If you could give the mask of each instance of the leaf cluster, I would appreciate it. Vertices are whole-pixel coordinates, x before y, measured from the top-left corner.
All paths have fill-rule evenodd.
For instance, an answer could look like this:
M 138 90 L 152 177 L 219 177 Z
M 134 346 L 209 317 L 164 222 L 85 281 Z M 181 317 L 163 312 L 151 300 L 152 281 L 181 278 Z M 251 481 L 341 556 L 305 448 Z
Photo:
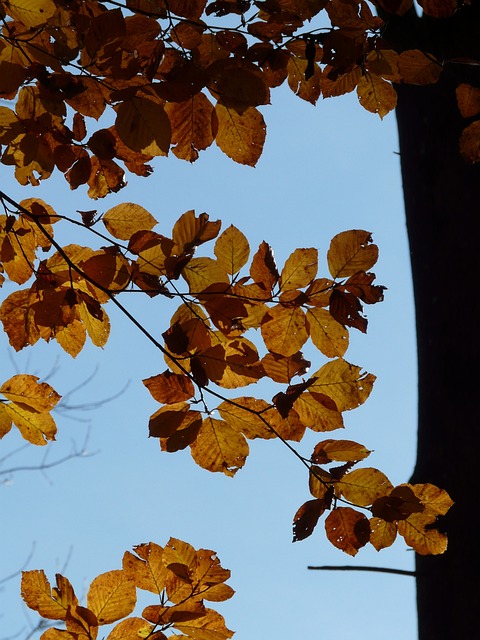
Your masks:
M 73 189 L 86 184 L 91 198 L 100 198 L 125 186 L 125 169 L 143 177 L 151 174 L 151 159 L 172 152 L 176 157 L 192 162 L 213 143 L 236 162 L 255 166 L 265 145 L 266 125 L 260 108 L 270 103 L 271 90 L 285 83 L 299 97 L 315 105 L 319 98 L 337 96 L 356 90 L 361 106 L 382 118 L 397 106 L 396 83 L 424 85 L 438 82 L 446 66 L 458 61 L 439 59 L 431 52 L 418 49 L 401 50 L 385 38 L 385 22 L 373 13 L 374 5 L 396 17 L 412 10 L 412 0 L 400 2 L 353 0 L 279 0 L 275 2 L 195 0 L 191 2 L 130 0 L 122 2 L 39 0 L 10 0 L 2 3 L 3 26 L 0 35 L 0 96 L 14 104 L 0 107 L 0 142 L 4 147 L 0 162 L 15 167 L 15 178 L 22 184 L 37 185 L 58 168 Z M 460 149 L 467 161 L 478 162 L 479 130 L 478 86 L 463 82 L 456 88 L 461 115 L 471 120 L 461 136 Z M 464 2 L 431 0 L 420 3 L 428 16 L 443 18 L 465 10 Z
M 114 624 L 106 640 L 125 640 L 129 638 L 149 638 L 153 640 L 164 640 L 171 637 L 198 640 L 226 640 L 234 635 L 225 625 L 223 617 L 216 611 L 205 606 L 205 602 L 222 602 L 232 597 L 234 591 L 226 582 L 230 576 L 230 571 L 223 568 L 214 552 L 206 549 L 195 550 L 190 544 L 172 537 L 164 547 L 152 542 L 134 547 L 133 553 L 128 551 L 124 554 L 121 569 L 101 574 L 92 581 L 86 595 L 86 606 L 81 606 L 69 580 L 60 574 L 56 574 L 56 586 L 52 588 L 43 570 L 24 571 L 22 576 L 21 591 L 24 600 L 28 607 L 36 611 L 46 620 L 63 621 L 65 628 L 49 627 L 41 636 L 42 640 L 96 640 L 101 627 Z M 156 595 L 157 603 L 144 607 L 140 617 L 133 615 L 137 602 L 137 589 Z

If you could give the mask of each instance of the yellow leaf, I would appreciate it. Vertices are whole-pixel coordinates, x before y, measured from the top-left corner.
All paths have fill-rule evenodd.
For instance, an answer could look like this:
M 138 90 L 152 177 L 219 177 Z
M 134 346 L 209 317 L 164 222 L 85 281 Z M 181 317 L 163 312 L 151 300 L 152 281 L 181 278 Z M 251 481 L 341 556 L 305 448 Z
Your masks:
M 243 467 L 249 452 L 249 447 L 244 436 L 230 427 L 225 421 L 208 418 L 203 421 L 202 426 L 195 441 L 191 446 L 192 457 L 199 466 L 213 472 L 222 472 L 228 476 L 233 477 L 238 470 Z
M 445 552 L 448 544 L 447 536 L 431 526 L 435 521 L 435 516 L 427 516 L 421 513 L 414 513 L 405 520 L 398 521 L 398 533 L 404 537 L 406 543 L 421 555 L 437 555 Z
M 12 377 L 0 387 L 0 391 L 5 397 L 14 402 L 23 404 L 40 413 L 48 412 L 55 407 L 61 397 L 50 385 L 44 382 L 38 383 L 39 378 L 35 376 L 27 374 L 20 374 Z
M 77 602 L 71 586 L 67 587 L 68 581 L 59 574 L 57 574 L 57 589 L 52 590 L 49 582 L 43 570 L 22 571 L 21 594 L 23 599 L 29 608 L 37 611 L 42 617 L 55 620 L 65 620 L 68 606 Z M 71 595 L 64 597 L 67 592 Z
M 229 157 L 239 163 L 251 166 L 255 166 L 262 152 L 266 134 L 266 126 L 262 114 L 254 107 L 249 107 L 239 112 L 218 102 L 215 109 L 218 120 L 218 129 L 216 137 L 216 142 L 220 149 Z
M 364 403 L 370 394 L 376 377 L 371 374 L 362 373 L 360 367 L 350 364 L 342 359 L 337 359 L 327 363 L 311 376 L 316 380 L 309 388 L 309 392 L 323 394 L 329 398 L 335 403 L 337 410 L 342 412 L 348 410 L 353 409 Z
M 126 576 L 134 583 L 137 588 L 150 591 L 154 593 L 161 594 L 165 587 L 165 582 L 167 570 L 163 562 L 163 547 L 151 542 L 147 544 L 142 544 L 134 547 L 135 555 L 127 551 L 124 555 L 122 562 L 122 568 Z
M 330 398 L 325 398 L 324 394 L 315 394 L 308 391 L 301 394 L 295 401 L 293 406 L 303 424 L 314 431 L 319 432 L 335 430 L 344 427 L 343 419 L 341 413 L 333 406 Z
M 362 468 L 351 471 L 345 475 L 335 484 L 336 495 L 342 495 L 350 502 L 359 506 L 370 506 L 378 498 L 387 495 L 393 487 L 391 483 L 385 475 L 377 469 L 373 468 Z
M 328 76 L 330 71 L 334 71 L 331 66 L 327 65 L 320 77 L 320 82 L 322 94 L 324 98 L 334 97 L 346 94 L 354 90 L 358 84 L 362 74 L 362 70 L 360 66 L 356 65 L 346 73 L 338 75 L 335 80 L 331 80 Z
M 377 551 L 381 550 L 392 545 L 396 538 L 397 532 L 397 527 L 395 523 L 387 522 L 383 519 L 374 517 L 369 520 L 371 529 L 370 542 Z
M 355 556 L 360 548 L 364 546 L 369 541 L 370 533 L 370 525 L 368 519 L 361 513 L 349 507 L 337 507 L 330 513 L 325 522 L 325 526 L 327 537 L 333 545 L 350 555 Z
M 165 546 L 163 552 L 162 560 L 166 568 L 180 576 L 192 581 L 197 567 L 197 559 L 194 547 L 188 543 L 176 538 L 171 537 Z
M 218 238 L 215 244 L 214 251 L 219 266 L 229 275 L 236 275 L 248 261 L 250 250 L 248 241 L 244 234 L 238 230 L 235 226 L 230 225 Z
M 397 94 L 391 83 L 379 76 L 369 73 L 365 73 L 360 79 L 357 86 L 357 93 L 360 103 L 366 110 L 379 115 L 381 119 L 396 107 L 397 101 Z
M 261 331 L 263 339 L 268 350 L 288 357 L 299 351 L 303 345 L 308 339 L 309 335 L 306 326 L 306 319 L 305 314 L 300 307 L 285 307 L 281 305 L 277 305 L 269 310 L 261 326 Z
M 398 64 L 399 72 L 402 77 L 403 81 L 409 84 L 423 85 L 432 84 L 437 82 L 443 70 L 441 63 L 430 53 L 425 53 L 419 50 L 409 50 L 401 52 L 398 59 Z
M 318 267 L 318 253 L 317 249 L 311 248 L 306 249 L 297 249 L 290 255 L 285 264 L 280 276 L 280 287 L 282 292 L 298 289 L 308 286 L 315 277 Z
M 159 402 L 168 404 L 186 401 L 193 396 L 195 392 L 192 381 L 185 375 L 180 375 L 167 371 L 163 373 L 149 378 L 142 381 L 145 386 L 147 387 L 153 398 Z
M 41 446 L 46 445 L 48 441 L 55 440 L 55 436 L 57 429 L 54 421 L 49 413 L 40 413 L 36 411 L 28 406 L 18 403 L 12 402 L 5 405 L 5 409 L 8 415 L 19 430 L 23 438 L 35 445 Z
M 349 334 L 347 329 L 342 325 L 336 321 L 326 309 L 318 308 L 308 309 L 306 315 L 310 330 L 311 339 L 315 346 L 326 356 L 330 358 L 341 357 L 345 354 L 349 344 Z
M 146 209 L 139 205 L 134 203 L 122 203 L 111 208 L 102 216 L 102 220 L 109 233 L 118 239 L 129 240 L 134 233 L 143 230 L 151 231 L 157 223 L 155 219 Z
M 112 623 L 130 614 L 134 609 L 136 602 L 136 591 L 134 583 L 130 580 L 122 570 L 114 570 L 97 576 L 92 582 L 87 593 L 87 606 L 97 617 L 99 625 L 108 624 Z
M 268 427 L 269 422 L 265 414 L 268 413 L 270 406 L 266 401 L 249 397 L 236 398 L 231 401 L 225 401 L 220 404 L 217 409 L 222 417 L 228 424 L 232 428 L 236 431 L 243 433 L 247 438 L 252 439 L 258 438 L 269 439 L 276 437 L 276 434 Z
M 351 276 L 360 271 L 368 271 L 376 262 L 378 258 L 378 246 L 372 243 L 371 233 L 361 230 L 352 230 L 337 234 L 332 240 L 327 254 L 327 258 L 329 270 L 333 278 L 341 278 Z
M 110 324 L 108 316 L 101 306 L 93 299 L 86 296 L 80 302 L 78 306 L 79 315 L 92 342 L 96 346 L 103 347 L 106 343 L 108 339 L 110 331 Z
M 214 113 L 214 107 L 205 95 L 200 92 L 183 102 L 175 102 L 167 103 L 165 110 L 169 118 L 172 129 L 172 152 L 179 158 L 193 162 L 198 158 L 198 152 L 207 148 L 212 144 L 214 137 L 212 126 L 212 117 Z
M 57 9 L 54 0 L 6 0 L 3 4 L 5 5 L 5 9 L 10 16 L 22 23 L 27 27 L 38 27 L 45 24 L 54 14 Z
M 133 97 L 121 103 L 117 108 L 117 115 L 115 125 L 117 133 L 124 144 L 134 151 L 153 156 L 164 156 L 168 154 L 171 136 L 170 121 L 162 105 L 157 102 L 141 97 Z
M 107 637 L 107 640 L 145 640 L 153 635 L 154 630 L 154 626 L 142 618 L 134 617 L 123 620 L 116 625 Z
M 346 440 L 327 439 L 318 443 L 315 447 L 312 456 L 312 461 L 316 464 L 326 464 L 333 461 L 348 462 L 354 462 L 367 458 L 371 452 L 362 445 L 352 441 Z
M 194 210 L 190 210 L 186 212 L 176 221 L 172 230 L 172 237 L 177 253 L 191 253 L 198 246 L 218 236 L 221 226 L 221 220 L 210 221 L 207 213 L 202 213 L 196 216 Z
M 0 308 L 0 317 L 3 324 L 4 330 L 8 336 L 10 344 L 17 352 L 26 346 L 35 344 L 39 340 L 40 335 L 34 321 L 34 312 L 31 305 L 38 300 L 38 296 L 32 294 L 27 290 L 20 290 L 12 293 L 4 300 Z
M 86 341 L 86 330 L 83 324 L 80 320 L 74 319 L 73 322 L 66 326 L 61 328 L 56 331 L 55 338 L 58 343 L 67 353 L 73 357 L 76 357 L 83 347 Z
M 11 430 L 12 426 L 12 421 L 7 412 L 3 403 L 0 403 L 0 440 Z
M 407 485 L 414 493 L 424 506 L 424 515 L 445 515 L 454 503 L 446 491 L 430 483 Z
M 222 283 L 228 285 L 230 281 L 228 276 L 224 269 L 219 264 L 216 260 L 207 257 L 203 258 L 192 258 L 182 271 L 182 275 L 189 286 L 190 293 L 200 293 L 204 291 L 213 284 Z
M 307 101 L 315 106 L 321 92 L 321 72 L 318 64 L 314 64 L 313 69 L 313 74 L 307 81 L 305 74 L 308 63 L 306 59 L 291 55 L 289 58 L 287 66 L 288 76 L 288 84 L 291 90 L 300 98 Z
M 228 629 L 225 625 L 224 619 L 220 614 L 215 611 L 210 609 L 206 609 L 206 616 L 186 623 L 178 623 L 173 626 L 183 633 L 189 638 L 196 640 L 227 640 L 233 636 L 233 632 Z

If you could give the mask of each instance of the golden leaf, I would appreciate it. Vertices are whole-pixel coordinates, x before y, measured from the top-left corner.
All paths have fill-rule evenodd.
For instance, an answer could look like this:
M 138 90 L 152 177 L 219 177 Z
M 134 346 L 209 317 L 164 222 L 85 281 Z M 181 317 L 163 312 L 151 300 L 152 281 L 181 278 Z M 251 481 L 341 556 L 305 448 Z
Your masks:
M 236 398 L 231 401 L 226 400 L 219 405 L 217 409 L 222 417 L 228 424 L 234 430 L 244 434 L 247 438 L 252 439 L 258 438 L 267 439 L 275 438 L 276 434 L 269 427 L 269 421 L 266 414 L 272 411 L 271 406 L 266 401 L 249 397 Z
M 36 302 L 38 297 L 32 294 L 27 290 L 20 290 L 12 293 L 4 300 L 0 308 L 0 318 L 3 324 L 4 330 L 8 336 L 10 344 L 17 352 L 26 346 L 35 344 L 39 340 L 40 335 L 34 321 L 34 312 L 32 308 L 32 303 Z
M 142 618 L 132 617 L 121 621 L 114 627 L 107 637 L 107 640 L 145 640 L 148 638 L 153 636 L 154 626 Z
M 76 604 L 77 600 L 68 582 L 64 577 L 57 573 L 57 589 L 52 589 L 48 580 L 43 570 L 22 571 L 21 594 L 23 599 L 29 608 L 37 611 L 44 618 L 55 620 L 65 620 L 66 615 L 69 605 Z M 71 595 L 66 596 L 67 592 Z
M 203 258 L 192 258 L 182 271 L 182 275 L 189 286 L 190 293 L 200 293 L 204 291 L 213 284 L 222 283 L 228 285 L 230 280 L 226 272 L 219 264 L 216 260 L 205 257 Z
M 356 65 L 350 70 L 343 74 L 339 74 L 335 80 L 331 80 L 328 73 L 334 69 L 331 66 L 327 65 L 320 77 L 320 82 L 322 94 L 324 98 L 335 97 L 351 92 L 356 88 L 362 75 L 362 70 L 360 66 Z
M 171 537 L 168 542 L 164 547 L 162 561 L 167 569 L 188 582 L 193 582 L 194 577 L 197 566 L 197 559 L 194 547 L 188 543 L 178 539 Z
M 110 331 L 110 324 L 108 316 L 101 306 L 94 300 L 88 296 L 85 296 L 78 305 L 79 316 L 92 342 L 96 346 L 103 347 L 106 343 L 108 339 Z
M 43 413 L 48 412 L 53 409 L 61 397 L 50 385 L 44 382 L 38 383 L 39 378 L 35 376 L 27 374 L 19 374 L 12 377 L 0 387 L 0 391 L 5 397 L 14 402 L 26 405 L 37 412 Z
M 12 426 L 12 421 L 7 412 L 3 403 L 0 403 L 0 440 L 11 430 Z
M 437 82 L 443 70 L 441 63 L 430 53 L 425 53 L 419 50 L 408 50 L 403 52 L 399 55 L 398 62 L 399 72 L 405 82 L 409 84 L 423 85 L 432 84 Z
M 224 421 L 208 418 L 203 421 L 202 426 L 195 441 L 191 446 L 192 457 L 199 466 L 213 472 L 222 472 L 228 476 L 233 477 L 238 470 L 243 467 L 249 452 L 249 447 L 243 434 L 236 431 Z
M 392 545 L 396 539 L 397 533 L 397 527 L 395 523 L 387 522 L 380 518 L 373 517 L 369 519 L 371 529 L 370 542 L 377 551 L 381 550 Z
M 228 629 L 225 625 L 224 619 L 220 614 L 215 611 L 210 609 L 206 609 L 206 616 L 186 623 L 178 623 L 174 625 L 176 629 L 183 633 L 189 638 L 193 638 L 196 640 L 227 640 L 233 636 L 233 632 Z
M 273 353 L 267 353 L 264 357 L 261 362 L 267 376 L 276 382 L 289 384 L 292 378 L 297 375 L 301 376 L 307 372 L 311 364 L 310 362 L 304 359 L 302 352 L 298 352 L 288 357 Z
M 327 464 L 332 461 L 349 462 L 354 462 L 367 458 L 371 452 L 362 445 L 349 440 L 342 440 L 328 439 L 318 443 L 315 447 L 311 459 L 316 464 Z
M 205 615 L 205 607 L 202 601 L 194 600 L 191 599 L 174 606 L 155 605 L 147 606 L 142 612 L 142 616 L 156 625 L 169 625 L 177 623 L 182 623 L 201 618 Z M 185 585 L 187 590 L 191 591 L 191 586 Z
M 54 0 L 6 0 L 4 3 L 6 12 L 13 18 L 28 27 L 38 27 L 45 24 L 54 14 L 57 9 Z
M 319 308 L 308 309 L 306 315 L 307 321 L 309 325 L 311 338 L 315 346 L 326 356 L 330 358 L 341 357 L 345 354 L 349 344 L 349 337 L 348 330 L 331 316 L 330 312 L 325 309 Z
M 431 526 L 435 521 L 435 516 L 427 516 L 421 513 L 414 513 L 406 519 L 398 522 L 398 533 L 404 537 L 406 543 L 421 555 L 437 555 L 445 552 L 448 544 L 447 536 Z
M 266 134 L 266 126 L 262 114 L 254 107 L 249 107 L 239 112 L 218 102 L 215 109 L 218 120 L 218 129 L 216 137 L 217 146 L 229 157 L 240 164 L 255 166 L 262 152 Z
M 235 226 L 231 225 L 217 238 L 215 245 L 214 252 L 220 267 L 229 275 L 234 275 L 238 273 L 247 262 L 249 257 L 250 249 L 248 241 L 244 234 L 238 230 Z
M 425 483 L 423 484 L 414 484 L 400 485 L 409 487 L 424 506 L 424 515 L 445 515 L 454 503 L 446 491 L 430 483 Z
M 196 216 L 194 210 L 189 210 L 180 216 L 180 218 L 176 221 L 172 230 L 172 239 L 175 246 L 175 250 L 179 253 L 192 253 L 196 247 L 216 237 L 220 231 L 221 225 L 221 220 L 210 221 L 207 213 L 202 213 Z
M 304 311 L 299 307 L 285 307 L 281 305 L 277 305 L 269 310 L 262 323 L 261 328 L 262 337 L 268 350 L 288 357 L 298 352 L 308 339 L 309 335 L 306 326 L 306 319 Z
M 280 277 L 278 271 L 275 261 L 272 248 L 265 242 L 262 242 L 252 260 L 250 270 L 250 274 L 254 282 L 263 287 L 267 293 L 270 293 Z
M 87 605 L 92 612 L 96 615 L 99 625 L 108 624 L 112 623 L 130 614 L 134 609 L 136 602 L 136 592 L 135 585 L 122 570 L 114 570 L 102 574 L 98 576 L 92 581 L 87 594 Z
M 55 436 L 57 429 L 54 421 L 49 413 L 40 413 L 28 406 L 20 403 L 12 402 L 4 406 L 7 414 L 19 430 L 23 438 L 33 444 L 41 446 L 46 445 L 48 441 L 55 440 Z
M 291 55 L 288 61 L 287 67 L 288 75 L 288 84 L 291 90 L 300 98 L 307 101 L 315 106 L 321 92 L 321 72 L 318 64 L 314 63 L 313 68 L 313 74 L 307 81 L 305 73 L 308 63 L 306 59 Z
M 116 238 L 124 240 L 129 240 L 133 234 L 139 231 L 146 230 L 150 231 L 158 223 L 155 219 L 146 209 L 139 205 L 134 203 L 122 203 L 111 208 L 102 216 L 102 220 L 109 233 Z
M 372 243 L 371 233 L 361 230 L 351 230 L 337 234 L 332 240 L 327 254 L 327 258 L 329 270 L 333 278 L 341 278 L 353 275 L 360 271 L 368 271 L 376 262 L 378 258 L 378 246 Z
M 357 93 L 360 103 L 366 110 L 379 115 L 381 119 L 396 107 L 397 101 L 397 94 L 391 83 L 381 77 L 371 73 L 365 73 L 360 79 L 357 86 Z
M 163 548 L 155 543 L 151 543 L 138 545 L 134 549 L 136 556 L 130 552 L 125 552 L 122 562 L 122 568 L 126 576 L 134 583 L 137 588 L 150 591 L 154 593 L 160 594 L 164 591 L 167 571 L 163 561 Z
M 318 253 L 317 249 L 309 248 L 307 249 L 296 249 L 289 257 L 285 263 L 280 276 L 280 287 L 282 292 L 298 289 L 308 286 L 315 277 L 318 267 Z
M 364 546 L 368 543 L 370 535 L 370 525 L 368 519 L 361 513 L 349 507 L 337 507 L 330 513 L 325 522 L 325 528 L 328 540 L 336 547 L 350 555 L 355 556 L 360 548 Z
M 319 432 L 335 430 L 344 427 L 343 419 L 341 413 L 337 410 L 334 402 L 328 397 L 326 398 L 324 394 L 317 394 L 306 391 L 299 396 L 295 401 L 293 406 L 303 424 L 314 431 Z
M 360 367 L 350 364 L 342 359 L 337 359 L 327 363 L 311 376 L 316 380 L 309 388 L 309 393 L 314 393 L 323 394 L 333 401 L 338 411 L 344 411 L 353 409 L 363 404 L 370 394 L 375 380 L 373 374 L 362 373 Z
M 351 471 L 343 476 L 335 485 L 335 490 L 337 495 L 342 495 L 350 502 L 359 506 L 370 506 L 376 499 L 388 494 L 393 486 L 386 476 L 380 470 L 373 468 L 362 468 Z
M 153 398 L 159 402 L 168 404 L 182 402 L 192 397 L 195 392 L 193 382 L 185 375 L 180 375 L 167 371 L 163 373 L 143 380 L 143 384 L 147 387 Z
M 170 121 L 162 105 L 157 102 L 141 97 L 133 97 L 121 103 L 117 108 L 117 115 L 115 125 L 117 133 L 125 145 L 134 151 L 153 156 L 164 156 L 168 154 L 171 136 Z

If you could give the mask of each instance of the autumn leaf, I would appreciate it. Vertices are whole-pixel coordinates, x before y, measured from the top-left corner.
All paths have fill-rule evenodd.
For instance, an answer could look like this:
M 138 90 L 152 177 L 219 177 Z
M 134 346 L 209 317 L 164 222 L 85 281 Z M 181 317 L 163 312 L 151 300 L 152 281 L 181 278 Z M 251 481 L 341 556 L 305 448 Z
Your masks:
M 52 416 L 48 413 L 39 412 L 27 405 L 15 402 L 11 402 L 5 405 L 5 411 L 10 420 L 16 425 L 24 439 L 35 445 L 42 446 L 55 439 L 57 428 Z
M 360 367 L 351 364 L 340 358 L 327 363 L 311 376 L 315 380 L 309 388 L 309 393 L 314 393 L 323 394 L 334 402 L 335 406 L 338 411 L 345 411 L 350 410 L 364 403 L 370 394 L 376 377 L 367 373 L 362 373 Z
M 266 127 L 262 114 L 254 107 L 249 107 L 239 112 L 218 102 L 215 109 L 218 120 L 218 129 L 215 140 L 219 148 L 229 157 L 239 163 L 251 166 L 255 166 L 261 155 L 266 135 Z
M 56 581 L 57 587 L 52 589 L 44 571 L 40 570 L 22 571 L 21 594 L 23 599 L 28 607 L 37 611 L 44 618 L 56 620 L 65 620 L 69 605 L 78 603 L 69 581 L 58 573 L 56 577 Z
M 298 307 L 285 307 L 281 305 L 277 305 L 269 309 L 269 310 L 262 323 L 261 328 L 262 337 L 268 350 L 273 353 L 277 353 L 286 357 L 291 356 L 299 351 L 307 340 L 309 336 L 306 325 L 306 319 L 304 311 Z
M 371 452 L 367 450 L 364 446 L 349 440 L 341 440 L 327 439 L 318 443 L 315 447 L 310 460 L 315 464 L 326 464 L 333 461 L 350 462 L 355 462 L 366 458 Z
M 107 637 L 107 640 L 139 640 L 153 637 L 155 627 L 145 619 L 136 617 L 132 617 L 121 621 L 114 627 Z M 162 633 L 161 636 L 156 639 L 161 640 Z
M 392 545 L 396 539 L 397 533 L 397 527 L 394 523 L 388 522 L 380 518 L 374 517 L 369 519 L 371 532 L 370 537 L 370 542 L 375 549 L 379 551 Z
M 377 469 L 371 468 L 354 469 L 343 476 L 335 486 L 336 492 L 350 502 L 359 506 L 369 506 L 377 499 L 389 493 L 393 486 L 388 479 L 382 472 Z
M 12 377 L 0 387 L 0 393 L 13 402 L 20 403 L 27 406 L 36 412 L 43 413 L 51 411 L 56 405 L 60 399 L 60 395 L 46 382 L 38 383 L 39 378 L 35 376 L 26 374 L 20 374 Z
M 218 238 L 215 244 L 214 251 L 219 266 L 229 275 L 235 275 L 244 267 L 248 260 L 250 251 L 248 240 L 235 226 L 230 225 Z
M 298 289 L 308 286 L 312 282 L 316 275 L 318 266 L 318 251 L 311 248 L 309 249 L 296 249 L 289 257 L 285 263 L 280 276 L 280 288 L 282 292 Z
M 249 447 L 244 436 L 230 427 L 225 421 L 214 419 L 209 417 L 203 421 L 202 426 L 195 441 L 191 446 L 192 457 L 199 466 L 213 472 L 221 472 L 228 476 L 233 477 L 238 470 L 244 465 L 249 452 Z
M 294 517 L 293 524 L 293 542 L 299 541 L 305 539 L 311 535 L 319 519 L 325 510 L 325 505 L 323 500 L 315 499 L 306 502 L 298 509 Z
M 146 230 L 151 231 L 157 222 L 153 216 L 145 209 L 138 204 L 130 203 L 123 203 L 110 208 L 102 217 L 102 221 L 107 229 L 114 237 L 124 240 L 129 240 L 133 234 L 139 231 Z
M 370 73 L 366 73 L 360 77 L 357 87 L 357 93 L 360 103 L 366 110 L 379 115 L 381 119 L 396 107 L 397 101 L 397 94 L 391 83 L 381 77 Z
M 329 311 L 319 308 L 307 309 L 306 318 L 309 325 L 311 338 L 315 346 L 325 355 L 330 358 L 338 357 L 342 357 L 348 348 L 349 342 L 349 335 L 345 327 L 334 319 Z
M 400 53 L 398 61 L 399 72 L 405 82 L 411 84 L 423 85 L 436 83 L 441 75 L 443 68 L 439 61 L 431 54 L 423 52 L 419 50 L 409 50 Z
M 151 543 L 138 545 L 134 549 L 134 553 L 126 551 L 123 558 L 122 565 L 123 573 L 134 583 L 136 587 L 145 590 L 158 594 L 160 594 L 164 591 L 167 572 L 163 559 L 163 549 L 160 545 L 150 542 Z
M 346 231 L 336 235 L 332 240 L 327 255 L 328 264 L 329 270 L 333 278 L 339 278 L 351 276 L 360 271 L 368 271 L 376 262 L 378 258 L 378 247 L 373 243 L 370 232 L 359 230 L 353 230 L 351 231 Z
M 122 570 L 113 570 L 98 576 L 92 581 L 87 594 L 87 605 L 96 616 L 100 625 L 109 624 L 129 615 L 134 609 L 136 602 L 136 590 L 134 584 L 126 575 Z
M 370 534 L 370 525 L 368 519 L 361 513 L 349 507 L 337 507 L 330 513 L 325 522 L 325 528 L 327 537 L 332 544 L 336 547 L 350 555 L 355 556 L 360 548 L 369 542 Z
M 461 113 L 462 117 L 467 118 L 474 117 L 480 113 L 480 88 L 471 85 L 467 83 L 460 83 L 456 89 L 456 93 L 458 106 Z
M 426 516 L 421 513 L 414 513 L 404 520 L 398 521 L 398 533 L 404 537 L 406 543 L 421 555 L 437 555 L 445 552 L 448 545 L 447 536 L 439 531 L 433 525 L 436 519 L 432 516 Z
M 142 97 L 134 97 L 121 103 L 117 108 L 117 114 L 115 126 L 121 140 L 132 150 L 153 156 L 163 156 L 168 154 L 171 138 L 171 128 L 169 119 L 162 105 L 158 102 Z
M 147 387 L 153 398 L 159 402 L 169 404 L 181 402 L 187 400 L 193 396 L 195 392 L 193 383 L 187 376 L 179 374 L 175 374 L 167 370 L 163 373 L 143 380 L 143 384 Z

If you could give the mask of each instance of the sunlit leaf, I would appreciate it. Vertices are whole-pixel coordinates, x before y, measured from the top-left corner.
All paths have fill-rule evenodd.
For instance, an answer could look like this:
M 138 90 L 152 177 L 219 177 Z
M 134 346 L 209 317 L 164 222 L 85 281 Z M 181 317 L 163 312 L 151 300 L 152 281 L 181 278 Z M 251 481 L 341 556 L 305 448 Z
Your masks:
M 221 472 L 228 476 L 233 477 L 238 470 L 244 465 L 249 452 L 249 447 L 244 435 L 233 429 L 224 421 L 211 418 L 206 418 L 203 423 L 195 442 L 191 446 L 192 457 L 198 465 L 212 472 Z
M 370 232 L 359 230 L 353 230 L 339 233 L 332 239 L 327 256 L 329 270 L 333 278 L 338 278 L 347 277 L 355 274 L 360 271 L 368 271 L 376 262 L 378 258 L 378 247 L 373 243 Z
M 368 543 L 370 536 L 370 525 L 368 519 L 361 513 L 349 507 L 337 507 L 330 513 L 325 522 L 325 528 L 327 537 L 332 544 L 336 547 L 350 555 L 355 556 L 360 548 L 364 546 Z
M 155 226 L 157 222 L 153 216 L 145 209 L 138 204 L 130 203 L 123 203 L 110 208 L 102 217 L 102 221 L 109 232 L 115 237 L 124 240 L 129 240 L 135 232 L 143 230 L 151 230 Z
M 98 576 L 94 579 L 89 588 L 87 595 L 87 605 L 96 616 L 99 624 L 109 624 L 129 615 L 134 609 L 136 602 L 136 590 L 134 584 L 122 570 L 113 570 Z

